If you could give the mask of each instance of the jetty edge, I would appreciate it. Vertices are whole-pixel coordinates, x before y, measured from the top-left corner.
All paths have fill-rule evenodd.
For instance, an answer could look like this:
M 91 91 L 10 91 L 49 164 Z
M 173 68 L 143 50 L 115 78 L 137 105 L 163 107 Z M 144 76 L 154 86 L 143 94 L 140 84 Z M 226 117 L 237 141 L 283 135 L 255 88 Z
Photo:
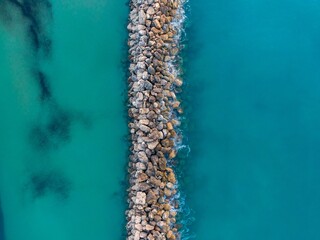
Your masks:
M 130 154 L 128 168 L 129 178 L 128 199 L 128 208 L 126 212 L 127 223 L 126 227 L 128 240 L 158 240 L 167 239 L 171 240 L 180 239 L 176 217 L 179 208 L 178 193 L 178 186 L 172 163 L 176 157 L 178 148 L 176 145 L 181 141 L 177 130 L 180 123 L 178 115 L 184 113 L 176 96 L 176 91 L 180 90 L 183 83 L 179 76 L 178 61 L 178 55 L 180 48 L 180 38 L 183 19 L 183 0 L 130 0 L 130 6 L 129 23 L 127 27 L 129 34 L 128 44 L 129 48 L 128 105 L 129 121 L 128 125 L 131 136 Z

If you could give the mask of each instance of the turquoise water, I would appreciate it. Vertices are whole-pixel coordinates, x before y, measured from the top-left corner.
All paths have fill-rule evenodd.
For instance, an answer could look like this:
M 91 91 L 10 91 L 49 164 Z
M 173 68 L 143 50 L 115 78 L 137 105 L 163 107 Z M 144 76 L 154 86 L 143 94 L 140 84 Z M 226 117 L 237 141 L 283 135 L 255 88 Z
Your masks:
M 52 41 L 51 57 L 45 57 L 35 51 L 27 34 L 26 20 L 19 20 L 19 13 L 14 9 L 15 24 L 0 24 L 0 107 L 1 111 L 0 128 L 0 188 L 6 240 L 19 240 L 23 239 L 38 240 L 81 240 L 124 239 L 124 225 L 125 197 L 124 184 L 126 173 L 126 151 L 127 145 L 125 138 L 127 134 L 124 104 L 125 98 L 125 72 L 122 63 L 126 51 L 124 45 L 127 37 L 126 26 L 128 9 L 125 1 L 79 0 L 66 1 L 54 0 L 52 4 L 52 20 L 46 17 L 45 29 Z M 39 69 L 43 71 L 47 79 L 42 85 L 47 85 L 47 95 L 44 86 L 41 95 L 34 71 Z
M 188 142 L 191 148 L 191 153 L 187 161 L 185 181 L 185 190 L 189 207 L 193 209 L 195 220 L 189 229 L 201 240 L 236 240 L 320 239 L 319 223 L 320 219 L 320 137 L 319 133 L 320 125 L 320 1 L 294 1 L 280 0 L 262 1 L 199 0 L 189 2 L 190 7 L 187 52 L 185 81 L 188 85 L 185 90 L 187 105 Z

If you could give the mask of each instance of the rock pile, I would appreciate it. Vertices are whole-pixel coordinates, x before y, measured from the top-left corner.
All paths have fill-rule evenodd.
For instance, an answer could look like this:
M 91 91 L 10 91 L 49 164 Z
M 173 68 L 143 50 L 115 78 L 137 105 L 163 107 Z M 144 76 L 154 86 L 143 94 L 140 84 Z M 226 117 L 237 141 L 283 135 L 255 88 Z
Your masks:
M 127 220 L 127 239 L 132 240 L 147 239 L 145 240 L 179 239 L 176 218 L 178 203 L 174 197 L 177 191 L 176 186 L 176 176 L 169 163 L 170 159 L 176 158 L 175 141 L 177 134 L 174 128 L 180 123 L 175 117 L 177 113 L 183 113 L 175 94 L 175 89 L 181 87 L 182 83 L 174 70 L 174 66 L 179 50 L 179 26 L 176 21 L 179 17 L 179 10 L 182 6 L 181 0 L 131 0 L 130 5 L 131 9 L 128 28 L 129 32 L 129 56 L 130 60 L 129 93 L 129 116 L 131 120 L 129 124 L 132 142 L 129 166 L 130 184 L 128 191 L 129 196 L 128 200 L 129 208 L 126 212 Z

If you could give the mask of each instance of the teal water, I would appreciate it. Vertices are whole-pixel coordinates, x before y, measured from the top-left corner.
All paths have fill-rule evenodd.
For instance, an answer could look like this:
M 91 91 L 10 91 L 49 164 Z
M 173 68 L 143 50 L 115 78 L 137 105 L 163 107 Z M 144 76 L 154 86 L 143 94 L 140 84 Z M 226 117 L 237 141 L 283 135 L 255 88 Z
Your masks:
M 186 137 L 192 151 L 187 160 L 184 187 L 189 207 L 193 210 L 194 221 L 190 228 L 191 232 L 196 234 L 196 239 L 207 240 L 277 240 L 284 239 L 307 240 L 320 239 L 319 223 L 320 219 L 320 134 L 320 13 L 320 1 L 314 0 L 299 1 L 277 0 L 246 1 L 214 0 L 190 0 L 188 4 L 190 8 L 185 68 L 187 121 L 188 127 Z
M 45 15 L 44 30 L 52 41 L 51 57 L 44 57 L 33 48 L 28 31 L 28 20 L 22 18 L 18 11 L 11 6 L 9 9 L 14 21 L 8 24 L 5 20 L 0 23 L 0 105 L 1 112 L 0 125 L 0 184 L 1 208 L 3 212 L 5 239 L 10 240 L 28 239 L 33 240 L 81 240 L 124 239 L 124 228 L 125 194 L 123 182 L 126 176 L 126 151 L 127 145 L 125 138 L 127 133 L 124 104 L 125 98 L 125 68 L 121 65 L 126 51 L 124 46 L 127 36 L 126 28 L 128 8 L 125 1 L 81 0 L 64 1 L 54 0 L 52 4 L 52 20 Z M 33 72 L 40 70 L 44 72 L 46 79 L 42 84 L 42 93 L 40 93 L 38 81 Z M 0 1 L 1 21 L 4 13 L 4 1 Z

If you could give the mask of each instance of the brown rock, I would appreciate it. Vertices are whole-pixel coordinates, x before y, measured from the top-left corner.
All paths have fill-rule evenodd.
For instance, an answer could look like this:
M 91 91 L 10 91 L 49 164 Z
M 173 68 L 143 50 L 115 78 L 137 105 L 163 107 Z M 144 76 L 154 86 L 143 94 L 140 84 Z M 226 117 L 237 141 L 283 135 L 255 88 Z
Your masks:
M 174 173 L 173 172 L 169 172 L 168 177 L 167 176 L 168 181 L 174 184 L 176 183 L 176 178 Z
M 148 204 L 152 204 L 156 203 L 158 198 L 156 194 L 151 190 L 150 189 L 147 195 L 146 200 Z
M 168 131 L 173 130 L 173 126 L 171 122 L 168 122 L 167 125 L 167 129 L 170 130 Z
M 148 160 L 148 158 L 145 152 L 141 151 L 139 152 L 138 153 L 138 159 L 142 162 L 147 162 Z
M 177 151 L 173 150 L 169 153 L 169 159 L 172 159 L 176 157 L 176 152 Z
M 166 168 L 166 159 L 164 158 L 160 158 L 158 163 L 160 170 L 163 170 L 163 172 Z
M 138 173 L 137 180 L 139 182 L 143 182 L 147 180 L 149 178 L 145 173 L 141 172 L 142 173 Z
M 158 19 L 155 19 L 153 22 L 154 26 L 159 29 L 161 29 L 161 25 Z
M 143 192 L 144 192 L 150 189 L 151 187 L 148 183 L 144 182 L 137 184 L 137 190 Z

